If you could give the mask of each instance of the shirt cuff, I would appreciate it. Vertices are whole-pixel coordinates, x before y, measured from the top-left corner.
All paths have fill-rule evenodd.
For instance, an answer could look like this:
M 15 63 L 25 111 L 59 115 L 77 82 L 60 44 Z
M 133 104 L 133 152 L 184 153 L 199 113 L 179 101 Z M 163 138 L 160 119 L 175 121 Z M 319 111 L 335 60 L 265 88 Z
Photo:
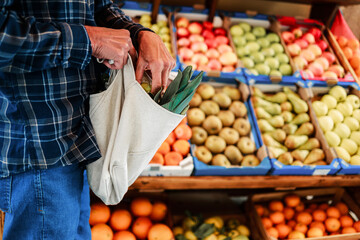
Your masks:
M 62 61 L 62 65 L 65 69 L 69 67 L 76 68 L 85 69 L 88 64 L 90 63 L 91 59 L 92 52 L 91 43 L 89 37 L 85 28 L 83 25 L 77 24 L 59 23 L 62 34 L 62 48 L 63 46 L 62 53 L 63 54 Z

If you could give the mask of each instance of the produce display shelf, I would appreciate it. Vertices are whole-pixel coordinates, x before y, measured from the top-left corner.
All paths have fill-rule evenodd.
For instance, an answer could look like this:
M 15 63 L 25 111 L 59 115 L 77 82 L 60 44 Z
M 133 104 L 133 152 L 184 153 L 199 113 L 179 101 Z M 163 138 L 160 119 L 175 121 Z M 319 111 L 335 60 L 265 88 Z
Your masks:
M 212 189 L 249 189 L 272 188 L 282 189 L 283 188 L 296 188 L 329 187 L 351 187 L 360 186 L 360 175 L 343 175 L 339 176 L 220 176 L 222 177 L 214 176 L 202 176 L 180 177 L 139 177 L 129 189 L 150 190 L 167 190 Z

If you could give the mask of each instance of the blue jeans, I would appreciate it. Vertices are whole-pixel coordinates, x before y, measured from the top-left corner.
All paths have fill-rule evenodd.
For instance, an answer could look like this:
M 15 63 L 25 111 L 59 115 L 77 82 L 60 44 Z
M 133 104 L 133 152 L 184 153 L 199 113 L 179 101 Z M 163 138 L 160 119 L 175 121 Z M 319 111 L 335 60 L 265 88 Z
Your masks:
M 91 240 L 91 232 L 89 224 L 90 208 L 90 202 L 89 189 L 84 168 L 75 163 L 69 166 L 49 169 L 45 170 L 34 170 L 4 178 L 0 178 L 0 209 L 5 212 L 5 222 L 3 240 L 40 240 L 44 239 L 55 240 L 70 240 L 74 239 Z

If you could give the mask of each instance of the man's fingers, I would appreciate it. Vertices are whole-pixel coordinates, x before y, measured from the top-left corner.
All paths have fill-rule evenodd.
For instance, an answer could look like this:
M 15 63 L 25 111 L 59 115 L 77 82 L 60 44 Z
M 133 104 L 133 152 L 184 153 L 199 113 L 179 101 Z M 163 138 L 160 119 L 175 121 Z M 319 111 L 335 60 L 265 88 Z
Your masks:
M 162 89 L 166 89 L 168 85 L 168 79 L 170 71 L 168 69 L 164 69 L 162 72 L 161 77 L 161 86 L 164 88 Z
M 131 58 L 134 65 L 135 66 L 136 66 L 137 58 L 137 54 L 136 49 L 132 46 L 130 49 L 129 53 Z
M 143 58 L 139 58 L 136 65 L 136 72 L 135 70 L 136 75 L 136 79 L 141 85 L 141 83 L 144 73 L 146 67 L 146 63 L 141 59 Z

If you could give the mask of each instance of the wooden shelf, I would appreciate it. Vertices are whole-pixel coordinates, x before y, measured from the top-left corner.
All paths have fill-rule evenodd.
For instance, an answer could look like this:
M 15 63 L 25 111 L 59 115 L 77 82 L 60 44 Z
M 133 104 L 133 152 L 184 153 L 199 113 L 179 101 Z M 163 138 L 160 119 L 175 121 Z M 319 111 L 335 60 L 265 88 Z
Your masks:
M 212 189 L 212 190 L 219 189 L 255 189 L 266 188 L 285 189 L 298 188 L 321 187 L 349 187 L 360 186 L 360 175 L 349 175 L 345 176 L 239 176 L 225 177 L 221 176 L 181 177 L 139 177 L 129 189 L 148 190 L 179 190 Z

